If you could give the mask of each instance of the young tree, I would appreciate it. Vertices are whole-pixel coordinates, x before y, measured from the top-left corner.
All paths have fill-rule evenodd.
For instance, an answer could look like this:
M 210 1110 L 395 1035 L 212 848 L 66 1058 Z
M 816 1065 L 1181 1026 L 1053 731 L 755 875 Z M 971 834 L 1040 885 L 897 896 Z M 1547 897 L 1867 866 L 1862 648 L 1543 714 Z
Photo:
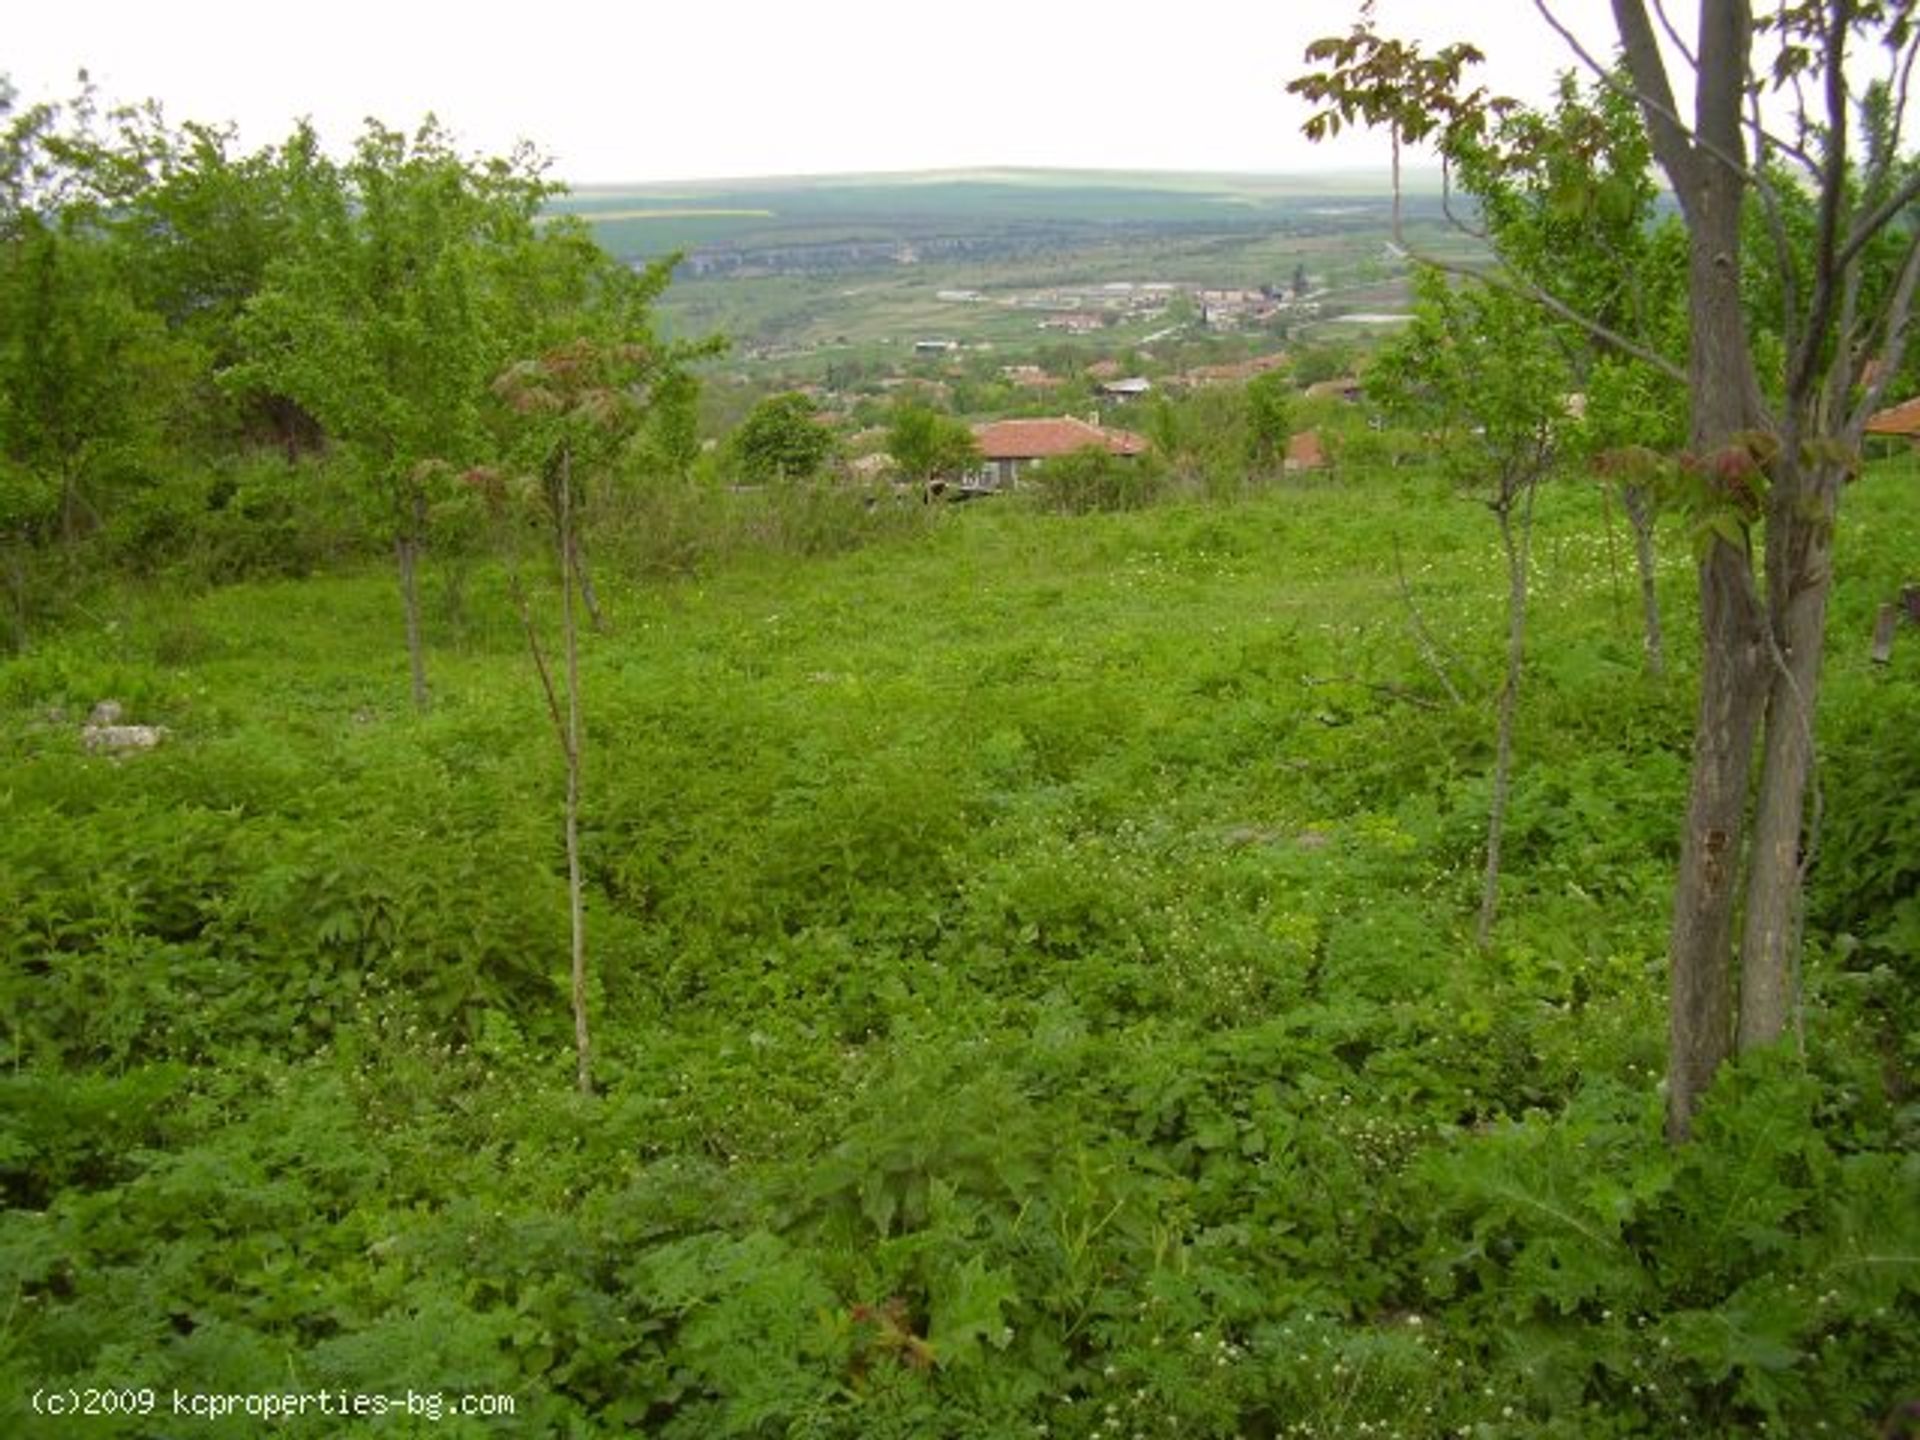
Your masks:
M 1294 420 L 1293 395 L 1289 378 L 1282 371 L 1268 371 L 1249 380 L 1245 385 L 1247 462 L 1256 469 L 1270 472 L 1279 470 L 1284 462 Z
M 13 115 L 11 91 L 0 85 L 0 337 L 0 457 L 23 477 L 0 513 L 0 529 L 72 542 L 99 522 L 107 491 L 117 483 L 144 483 L 190 371 L 187 357 L 137 295 L 140 266 L 116 205 L 134 188 L 123 171 L 123 160 L 101 136 L 90 86 L 67 105 L 38 105 Z
M 1675 371 L 1686 345 L 1684 230 L 1675 218 L 1661 215 L 1645 126 L 1619 71 L 1582 89 L 1571 72 L 1562 75 L 1550 110 L 1507 109 L 1491 118 L 1485 138 L 1463 134 L 1451 157 L 1463 188 L 1476 199 L 1483 233 L 1508 271 L 1530 284 L 1547 288 L 1568 307 Z M 1670 468 L 1656 456 L 1678 454 L 1684 432 L 1683 394 L 1648 358 L 1588 337 L 1575 357 L 1586 408 L 1582 442 L 1621 499 L 1634 539 L 1647 667 L 1657 675 L 1664 670 L 1655 563 L 1655 533 Z
M 247 359 L 242 324 L 248 306 L 265 285 L 270 267 L 294 244 L 294 217 L 306 199 L 301 188 L 332 177 L 313 163 L 319 141 L 305 125 L 283 146 L 238 154 L 232 130 L 191 123 L 172 133 L 143 111 L 140 125 L 126 127 L 126 143 L 147 157 L 153 181 L 122 205 L 123 228 L 133 237 L 140 300 L 195 357 L 197 375 L 191 433 L 213 441 L 268 436 L 284 449 L 290 463 L 318 437 L 315 422 L 290 397 L 259 386 L 217 385 L 213 379 Z
M 517 540 L 527 513 L 542 518 L 550 535 L 560 577 L 564 702 L 556 690 L 510 539 L 507 543 L 510 583 L 565 766 L 564 828 L 570 915 L 570 990 L 576 1038 L 576 1083 L 583 1094 L 592 1091 L 584 883 L 578 833 L 585 740 L 575 601 L 581 583 L 576 500 L 578 477 L 605 471 L 621 445 L 641 424 L 648 387 L 660 377 L 660 351 L 643 341 L 601 342 L 584 337 L 508 367 L 495 380 L 491 390 L 513 418 L 509 470 L 475 469 L 467 473 L 499 514 L 510 521 L 502 533 Z
M 1603 356 L 1596 359 L 1586 379 L 1582 443 L 1602 479 L 1621 500 L 1633 538 L 1642 622 L 1643 646 L 1647 671 L 1656 678 L 1665 675 L 1666 664 L 1655 552 L 1655 531 L 1666 497 L 1673 491 L 1676 465 L 1685 429 L 1684 394 L 1645 364 Z
M 577 454 L 571 495 L 570 566 L 593 628 L 603 632 L 607 622 L 586 556 L 586 533 L 605 496 L 623 474 L 638 473 L 643 483 L 661 474 L 684 479 L 698 453 L 697 423 L 698 381 L 684 366 L 691 360 L 719 352 L 718 341 L 662 345 L 654 336 L 652 310 L 680 260 L 671 254 L 637 271 L 601 250 L 585 223 L 569 217 L 552 219 L 531 235 L 499 267 L 513 307 L 508 331 L 521 337 L 526 353 L 541 355 L 556 366 L 584 345 L 605 355 L 624 353 L 649 357 L 627 377 L 639 403 L 627 422 L 576 433 L 572 445 Z M 545 468 L 550 520 L 557 511 L 556 482 L 551 472 L 559 451 L 550 445 Z M 554 382 L 585 383 L 570 378 L 581 362 L 570 362 L 571 368 L 553 371 Z M 603 360 L 588 368 L 605 369 Z
M 763 398 L 751 410 L 731 438 L 731 449 L 742 477 L 753 484 L 782 483 L 814 479 L 822 472 L 835 444 L 832 433 L 813 419 L 813 404 L 801 393 L 784 393 Z
M 887 432 L 887 449 L 901 475 L 925 488 L 936 480 L 956 478 L 980 462 L 979 446 L 967 426 L 924 405 L 908 402 L 897 407 Z
M 308 132 L 297 133 L 283 155 L 298 199 L 288 251 L 271 264 L 265 286 L 248 304 L 244 327 L 250 359 L 230 374 L 234 384 L 261 384 L 296 400 L 358 464 L 376 522 L 393 547 L 402 597 L 414 703 L 423 709 L 429 701 L 416 574 L 447 468 L 475 462 L 482 448 L 480 401 L 516 338 L 505 323 L 513 313 L 500 278 L 502 262 L 524 253 L 539 204 L 552 191 L 530 154 L 477 162 L 457 153 L 451 136 L 430 119 L 410 136 L 369 121 L 349 162 L 336 168 L 319 155 Z
M 1369 378 L 1390 409 L 1447 438 L 1441 453 L 1458 479 L 1479 492 L 1498 523 L 1508 580 L 1506 668 L 1498 703 L 1496 746 L 1477 937 L 1482 947 L 1489 942 L 1497 910 L 1504 822 L 1510 793 L 1514 732 L 1524 665 L 1532 520 L 1536 490 L 1564 450 L 1573 424 L 1566 405 L 1571 372 L 1564 342 L 1537 309 L 1510 292 L 1473 282 L 1452 288 L 1437 270 L 1417 273 L 1414 323 L 1378 358 Z
M 1794 1017 L 1804 876 L 1812 853 L 1806 804 L 1813 782 L 1813 731 L 1838 498 L 1868 419 L 1904 351 L 1920 265 L 1920 230 L 1910 220 L 1920 177 L 1898 148 L 1920 37 L 1912 6 L 1871 0 L 1806 0 L 1756 20 L 1750 0 L 1701 0 L 1692 37 L 1671 33 L 1693 72 L 1691 114 L 1681 112 L 1654 14 L 1644 0 L 1612 0 L 1625 78 L 1616 82 L 1637 108 L 1685 224 L 1687 364 L 1671 368 L 1689 395 L 1688 441 L 1703 543 L 1698 570 L 1703 642 L 1694 752 L 1670 936 L 1669 1136 L 1686 1139 L 1697 1100 L 1730 1053 L 1777 1042 Z M 1330 67 L 1293 85 L 1329 105 L 1309 123 L 1311 135 L 1360 119 L 1404 136 L 1436 135 L 1445 154 L 1484 135 L 1490 119 L 1512 106 L 1466 88 L 1461 76 L 1478 53 L 1459 45 L 1427 58 L 1416 47 L 1379 37 L 1368 13 L 1351 34 L 1315 43 L 1308 59 Z M 1521 284 L 1536 301 L 1643 359 L 1660 359 L 1582 311 L 1545 283 Z M 1740 260 L 1749 206 L 1766 241 L 1770 284 L 1756 290 Z M 1545 0 L 1535 6 L 1580 51 Z M 1758 325 L 1752 306 L 1762 298 L 1772 307 Z M 1612 73 L 1579 51 L 1596 74 Z

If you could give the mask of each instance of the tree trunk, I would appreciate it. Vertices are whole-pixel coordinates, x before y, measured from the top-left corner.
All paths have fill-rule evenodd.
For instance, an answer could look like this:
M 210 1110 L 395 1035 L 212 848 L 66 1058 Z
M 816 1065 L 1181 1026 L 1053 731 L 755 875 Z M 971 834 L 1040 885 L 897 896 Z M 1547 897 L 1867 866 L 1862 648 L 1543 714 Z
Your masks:
M 425 712 L 429 705 L 429 701 L 420 616 L 417 581 L 418 540 L 411 534 L 403 534 L 396 537 L 395 547 L 400 586 L 402 592 L 405 628 L 411 676 L 412 699 L 416 710 Z
M 1699 567 L 1702 625 L 1701 689 L 1690 783 L 1670 934 L 1670 1042 L 1667 1134 L 1676 1144 L 1690 1138 L 1693 1110 L 1732 1046 L 1732 922 L 1741 891 L 1743 830 L 1753 749 L 1767 691 L 1767 640 L 1748 547 L 1714 533 Z M 1700 155 L 1676 177 L 1689 225 L 1689 313 L 1690 443 L 1694 454 L 1707 462 L 1757 425 L 1763 413 L 1739 294 L 1741 176 L 1713 157 Z M 1743 8 L 1720 0 L 1703 9 L 1703 46 L 1712 38 L 1714 66 L 1702 54 L 1701 127 L 1725 155 L 1740 156 L 1738 77 L 1746 73 Z
M 559 554 L 563 600 L 563 636 L 566 666 L 566 725 L 564 741 L 567 775 L 565 810 L 565 841 L 567 854 L 571 936 L 571 995 L 575 1026 L 578 1088 L 582 1093 L 592 1093 L 591 1056 L 587 1007 L 587 985 L 583 886 L 578 823 L 582 761 L 582 731 L 574 590 L 576 553 L 573 536 L 570 479 L 570 450 L 562 449 L 558 487 Z
M 1499 700 L 1495 765 L 1490 808 L 1482 898 L 1476 933 L 1477 944 L 1483 948 L 1489 943 L 1497 908 L 1504 820 L 1509 798 L 1514 727 L 1523 669 L 1531 522 L 1535 483 L 1529 479 L 1524 488 L 1517 536 L 1510 498 L 1497 511 L 1507 563 L 1509 583 L 1508 638 L 1506 676 Z
M 1769 555 L 1769 588 L 1775 643 L 1766 713 L 1766 730 L 1750 860 L 1740 959 L 1741 978 L 1737 1038 L 1741 1052 L 1781 1039 L 1795 1011 L 1801 921 L 1803 830 L 1813 764 L 1813 729 L 1831 574 L 1832 521 L 1839 477 L 1822 473 L 1802 478 L 1795 469 L 1777 482 L 1769 533 L 1782 538 Z
M 1744 552 L 1717 536 L 1701 566 L 1703 645 L 1701 688 L 1686 827 L 1683 835 L 1670 940 L 1670 1060 L 1667 1129 L 1676 1143 L 1690 1137 L 1693 1108 L 1731 1049 L 1731 923 L 1740 888 L 1742 832 L 1754 739 L 1766 693 L 1766 644 L 1751 591 L 1751 576 Z
M 1657 512 L 1653 497 L 1645 486 L 1629 483 L 1621 487 L 1622 500 L 1634 535 L 1643 619 L 1645 661 L 1649 673 L 1658 678 L 1665 675 L 1664 648 L 1658 595 L 1655 549 L 1655 531 Z

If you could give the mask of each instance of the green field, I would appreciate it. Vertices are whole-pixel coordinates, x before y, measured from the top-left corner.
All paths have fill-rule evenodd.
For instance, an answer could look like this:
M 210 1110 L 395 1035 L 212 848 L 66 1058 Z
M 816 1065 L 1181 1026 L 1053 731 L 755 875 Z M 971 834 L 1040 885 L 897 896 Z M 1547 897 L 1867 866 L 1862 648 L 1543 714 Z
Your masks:
M 1810 916 L 1806 1052 L 1730 1068 L 1684 1152 L 1660 1139 L 1665 915 L 1691 734 L 1691 555 L 1677 523 L 1663 537 L 1673 679 L 1642 675 L 1625 534 L 1577 479 L 1543 493 L 1503 917 L 1487 950 L 1471 943 L 1502 636 L 1502 562 L 1488 515 L 1420 470 L 1269 489 L 1242 502 L 1068 518 L 1005 502 L 901 514 L 861 548 L 803 557 L 793 521 L 743 510 L 743 545 L 652 579 L 616 526 L 598 555 L 614 629 L 588 640 L 585 844 L 598 1094 L 573 1091 L 559 759 L 499 573 L 442 559 L 428 578 L 433 712 L 410 713 L 392 577 L 379 570 L 216 589 L 127 588 L 0 670 L 0 940 L 5 968 L 0 1241 L 10 1435 L 1071 1437 L 1866 1435 L 1920 1374 L 1920 1195 L 1910 939 L 1920 644 L 1905 634 L 1891 667 L 1866 661 L 1871 615 L 1920 554 L 1919 477 L 1905 464 L 1873 471 L 1848 495 L 1821 732 L 1826 825 Z M 51 1420 L 26 1408 L 42 1386 L 178 1393 L 507 1394 L 512 1419 Z M 109 695 L 172 738 L 120 763 L 80 752 L 78 719 Z M 1397 546 L 1412 600 L 1451 658 L 1455 706 L 1421 656 L 1395 576 Z

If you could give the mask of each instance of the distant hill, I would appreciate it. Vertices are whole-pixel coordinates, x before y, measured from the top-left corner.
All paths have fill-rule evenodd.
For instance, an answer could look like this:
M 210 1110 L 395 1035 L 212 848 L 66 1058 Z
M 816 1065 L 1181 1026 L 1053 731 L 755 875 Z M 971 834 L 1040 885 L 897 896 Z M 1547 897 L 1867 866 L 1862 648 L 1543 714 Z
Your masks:
M 1389 201 L 1385 177 L 1376 172 L 1268 175 L 1228 173 L 985 168 L 960 170 L 724 179 L 583 187 L 553 204 L 554 211 L 584 216 L 610 251 L 640 259 L 677 250 L 748 254 L 798 245 L 913 245 L 939 241 L 998 239 L 1068 242 L 1101 231 L 1181 230 L 1226 232 L 1286 225 L 1314 229 L 1317 221 L 1351 224 L 1356 216 L 1384 215 Z M 1438 174 L 1414 176 L 1408 188 L 1415 198 L 1439 195 Z

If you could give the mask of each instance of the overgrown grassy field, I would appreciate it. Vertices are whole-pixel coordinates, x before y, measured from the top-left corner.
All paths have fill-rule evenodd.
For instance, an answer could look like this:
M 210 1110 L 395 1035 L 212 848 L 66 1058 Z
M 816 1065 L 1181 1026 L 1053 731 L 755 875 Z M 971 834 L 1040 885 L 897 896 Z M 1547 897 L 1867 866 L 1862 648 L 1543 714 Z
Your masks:
M 408 713 L 397 595 L 384 572 L 218 589 L 138 591 L 0 669 L 0 1002 L 0 1316 L 8 1434 L 1075 1437 L 1864 1435 L 1920 1391 L 1920 1109 L 1913 1096 L 1920 909 L 1920 634 L 1905 632 L 1888 668 L 1867 663 L 1871 617 L 1920 556 L 1920 478 L 1906 466 L 1873 472 L 1849 493 L 1822 721 L 1824 825 L 1810 917 L 1804 1050 L 1729 1070 L 1684 1153 L 1660 1142 L 1665 926 L 1691 733 L 1691 554 L 1678 520 L 1664 539 L 1672 679 L 1643 676 L 1627 533 L 1578 480 L 1543 493 L 1503 915 L 1487 951 L 1473 945 L 1505 588 L 1492 518 L 1423 475 L 1350 476 L 1225 504 L 1064 518 L 1000 503 L 958 507 L 847 554 L 737 557 L 688 579 L 648 580 L 612 545 L 598 559 L 613 630 L 587 640 L 586 858 L 598 1094 L 573 1091 L 560 759 L 500 576 L 482 567 L 430 595 L 436 708 Z M 177 1394 L 510 1395 L 511 1418 L 178 1417 Z M 80 752 L 78 722 L 109 695 L 172 738 L 120 763 Z M 152 1394 L 152 1414 L 55 1420 L 30 1407 L 36 1387 Z M 1396 545 L 1415 601 L 1467 702 L 1453 705 L 1416 644 L 1396 575 Z

